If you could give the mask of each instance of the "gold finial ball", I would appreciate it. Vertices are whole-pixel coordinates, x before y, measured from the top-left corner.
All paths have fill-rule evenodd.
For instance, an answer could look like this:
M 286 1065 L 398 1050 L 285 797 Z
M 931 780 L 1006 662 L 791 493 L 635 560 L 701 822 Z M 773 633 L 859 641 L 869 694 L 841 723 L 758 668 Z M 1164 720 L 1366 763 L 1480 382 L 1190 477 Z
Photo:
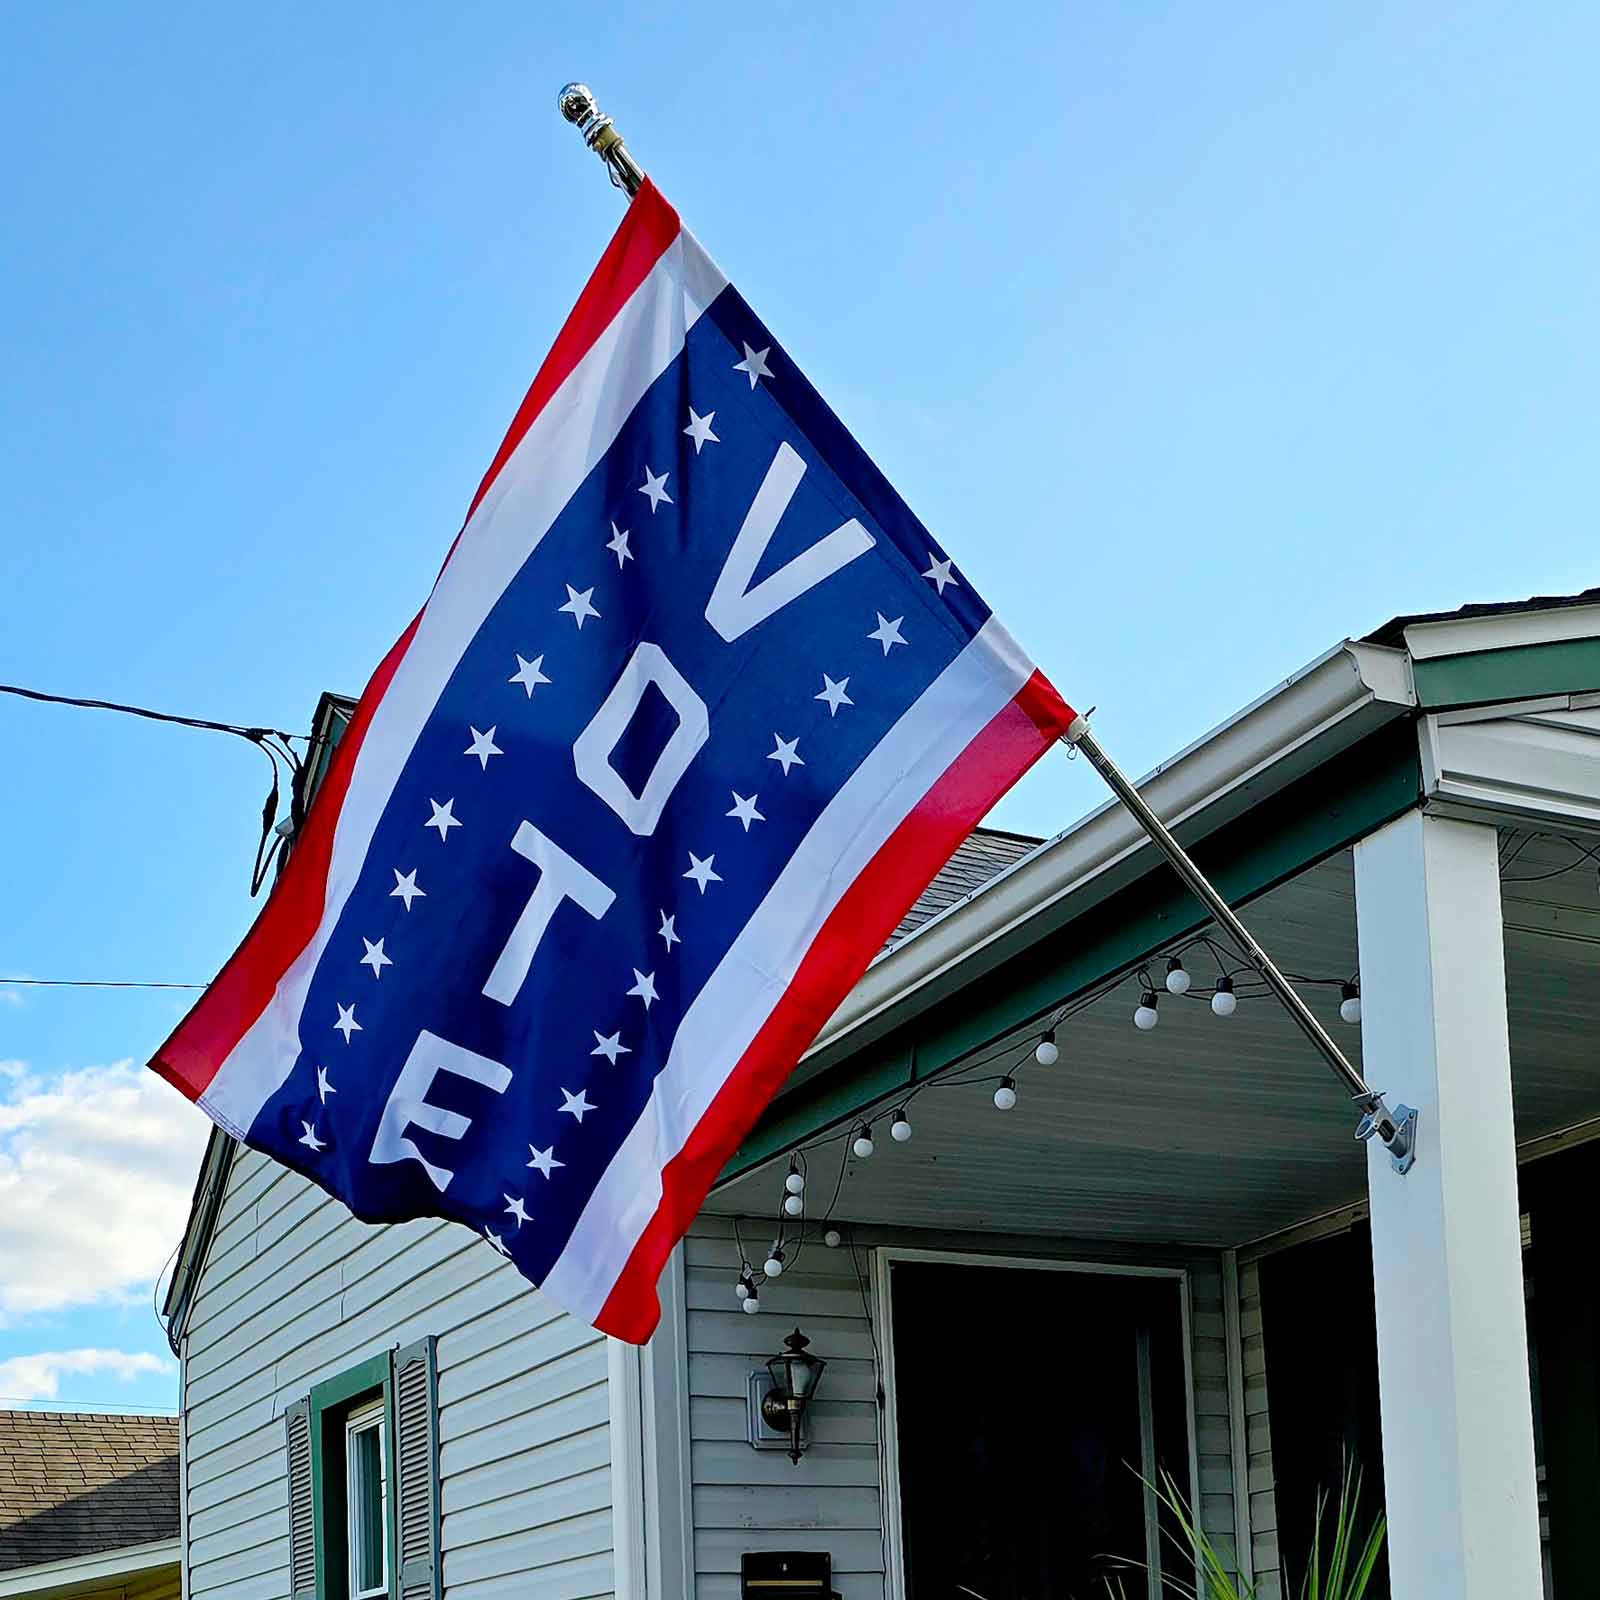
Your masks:
M 558 105 L 562 115 L 569 123 L 580 125 L 597 115 L 598 107 L 594 94 L 588 86 L 575 81 L 566 85 L 559 92 Z

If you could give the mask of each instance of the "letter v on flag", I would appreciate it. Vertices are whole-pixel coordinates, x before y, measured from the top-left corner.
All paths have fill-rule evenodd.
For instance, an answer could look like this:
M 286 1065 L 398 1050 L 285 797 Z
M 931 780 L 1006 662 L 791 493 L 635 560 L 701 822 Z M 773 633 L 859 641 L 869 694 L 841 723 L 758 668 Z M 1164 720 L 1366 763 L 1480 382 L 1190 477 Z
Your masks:
M 494 458 L 426 604 L 376 670 L 342 739 L 278 885 L 244 942 L 151 1065 L 235 1137 L 306 1175 L 371 1222 L 440 1214 L 464 1224 L 560 1304 L 607 1333 L 641 1343 L 657 1324 L 659 1271 L 742 1138 L 922 889 L 986 811 L 1067 728 L 1073 715 L 652 186 L 644 185 L 578 301 Z

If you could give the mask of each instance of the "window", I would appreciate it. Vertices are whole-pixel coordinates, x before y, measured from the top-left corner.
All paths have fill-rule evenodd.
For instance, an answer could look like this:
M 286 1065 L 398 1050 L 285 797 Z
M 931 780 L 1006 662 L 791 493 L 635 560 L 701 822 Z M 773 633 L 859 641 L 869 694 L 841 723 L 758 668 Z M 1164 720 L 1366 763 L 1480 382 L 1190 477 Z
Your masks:
M 291 1600 L 441 1600 L 436 1343 L 430 1338 L 392 1352 L 384 1352 L 314 1386 L 306 1398 L 289 1407 L 285 1417 L 290 1525 L 289 1560 Z
M 345 1422 L 344 1439 L 349 1600 L 374 1600 L 388 1594 L 388 1475 L 386 1453 L 385 1402 L 381 1396 L 351 1410 Z

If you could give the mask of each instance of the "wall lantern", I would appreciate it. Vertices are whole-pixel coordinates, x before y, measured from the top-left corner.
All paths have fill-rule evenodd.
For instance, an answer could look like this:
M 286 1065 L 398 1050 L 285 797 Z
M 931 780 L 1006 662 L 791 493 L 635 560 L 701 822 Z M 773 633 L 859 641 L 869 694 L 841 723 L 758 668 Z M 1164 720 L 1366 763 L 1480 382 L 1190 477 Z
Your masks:
M 809 1340 L 797 1327 L 784 1341 L 784 1349 L 766 1362 L 766 1373 L 753 1373 L 751 1387 L 752 1414 L 752 1444 L 769 1449 L 785 1443 L 791 1461 L 798 1464 L 806 1446 L 801 1433 L 806 1413 L 827 1363 L 808 1351 Z

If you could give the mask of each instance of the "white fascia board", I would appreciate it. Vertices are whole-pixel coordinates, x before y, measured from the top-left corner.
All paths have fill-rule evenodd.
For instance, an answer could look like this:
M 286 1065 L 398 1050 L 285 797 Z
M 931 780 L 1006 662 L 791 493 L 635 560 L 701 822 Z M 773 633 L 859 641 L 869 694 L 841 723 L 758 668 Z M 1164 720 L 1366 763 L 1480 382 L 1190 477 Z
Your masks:
M 1383 723 L 1410 713 L 1416 702 L 1405 651 L 1346 640 L 1161 765 L 1138 783 L 1142 794 L 1176 833 L 1192 832 L 1203 815 L 1206 832 L 1311 770 Z M 878 1036 L 927 988 L 964 966 L 981 973 L 985 951 L 1066 900 L 1089 892 L 1088 905 L 1145 870 L 1151 846 L 1133 817 L 1116 800 L 1109 801 L 923 925 L 878 958 L 819 1035 L 790 1082 L 798 1084 L 827 1061 Z
M 1413 660 L 1427 660 L 1447 656 L 1600 636 L 1600 605 L 1583 605 L 1514 612 L 1471 618 L 1451 618 L 1410 624 L 1404 631 L 1406 645 Z
M 46 1596 L 58 1591 L 70 1592 L 71 1587 L 126 1578 L 168 1566 L 177 1567 L 180 1561 L 180 1539 L 174 1539 L 118 1548 L 91 1555 L 38 1564 L 0 1574 L 0 1597 L 25 1596 Z

